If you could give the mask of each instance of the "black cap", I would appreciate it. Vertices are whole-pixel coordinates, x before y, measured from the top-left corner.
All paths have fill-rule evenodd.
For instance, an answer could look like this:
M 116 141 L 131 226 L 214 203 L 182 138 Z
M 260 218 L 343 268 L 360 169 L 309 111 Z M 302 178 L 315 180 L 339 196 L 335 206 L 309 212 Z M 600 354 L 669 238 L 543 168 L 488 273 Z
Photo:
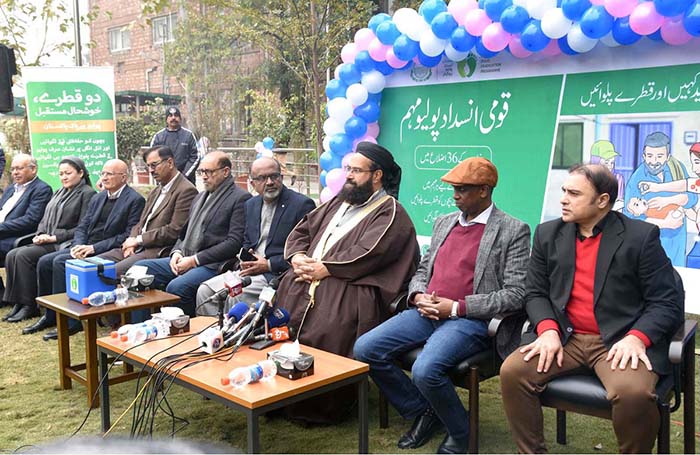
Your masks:
M 165 112 L 166 118 L 171 115 L 175 115 L 179 117 L 181 117 L 181 113 L 178 107 L 173 106 L 166 108 L 166 114 Z

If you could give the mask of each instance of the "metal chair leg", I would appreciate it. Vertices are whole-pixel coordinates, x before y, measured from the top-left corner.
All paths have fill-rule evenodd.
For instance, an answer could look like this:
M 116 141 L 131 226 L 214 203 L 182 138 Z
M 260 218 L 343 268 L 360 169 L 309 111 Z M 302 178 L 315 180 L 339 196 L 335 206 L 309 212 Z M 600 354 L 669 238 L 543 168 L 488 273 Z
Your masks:
M 478 367 L 471 366 L 469 374 L 469 427 L 470 431 L 469 436 L 469 453 L 474 454 L 479 453 L 479 386 Z
M 566 426 L 566 411 L 556 410 L 556 437 L 557 443 L 563 445 L 567 445 Z
M 660 416 L 660 423 L 658 432 L 657 449 L 658 454 L 670 454 L 670 413 L 669 406 L 666 402 L 658 405 Z
M 386 398 L 384 394 L 379 390 L 379 426 L 383 429 L 388 428 L 388 403 Z

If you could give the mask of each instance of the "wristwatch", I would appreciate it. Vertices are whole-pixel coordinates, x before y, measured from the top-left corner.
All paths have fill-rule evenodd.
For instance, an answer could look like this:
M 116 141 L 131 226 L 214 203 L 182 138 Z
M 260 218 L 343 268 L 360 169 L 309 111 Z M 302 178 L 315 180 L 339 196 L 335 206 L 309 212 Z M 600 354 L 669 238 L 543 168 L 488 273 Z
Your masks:
M 459 318 L 458 312 L 458 308 L 459 304 L 458 301 L 454 301 L 452 305 L 452 307 L 450 315 L 450 319 L 454 320 Z

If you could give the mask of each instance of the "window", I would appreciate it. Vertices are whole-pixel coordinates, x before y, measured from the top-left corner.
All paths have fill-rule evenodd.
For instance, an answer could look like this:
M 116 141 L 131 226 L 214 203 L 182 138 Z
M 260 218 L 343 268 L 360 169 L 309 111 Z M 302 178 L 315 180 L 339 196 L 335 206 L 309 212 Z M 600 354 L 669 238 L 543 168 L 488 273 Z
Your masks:
M 116 28 L 108 30 L 109 38 L 109 48 L 110 52 L 116 52 L 130 49 L 130 30 L 125 26 L 123 27 Z
M 174 39 L 174 30 L 177 25 L 177 17 L 175 13 L 158 17 L 152 19 L 152 28 L 153 44 L 158 45 L 175 40 Z
M 583 123 L 559 123 L 555 146 L 554 156 L 552 164 L 552 169 L 567 169 L 573 165 L 581 162 L 583 155 Z

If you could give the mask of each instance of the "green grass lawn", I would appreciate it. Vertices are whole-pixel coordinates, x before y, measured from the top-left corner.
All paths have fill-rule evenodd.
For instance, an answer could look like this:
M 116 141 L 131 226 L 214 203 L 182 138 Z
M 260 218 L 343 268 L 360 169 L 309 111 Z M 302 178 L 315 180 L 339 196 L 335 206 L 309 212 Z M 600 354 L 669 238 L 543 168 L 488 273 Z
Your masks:
M 11 452 L 22 446 L 40 444 L 69 437 L 80 425 L 87 414 L 85 388 L 76 383 L 71 390 L 58 390 L 57 343 L 43 341 L 40 334 L 20 336 L 21 324 L 0 323 L 0 353 L 3 364 L 0 377 L 0 453 Z M 229 450 L 246 449 L 246 425 L 244 416 L 174 385 L 168 396 L 177 416 L 188 419 L 190 424 L 176 434 L 176 438 L 218 444 Z M 261 451 L 275 453 L 352 453 L 357 451 L 357 419 L 353 418 L 336 427 L 304 428 L 281 419 L 261 419 Z M 568 416 L 569 444 L 563 445 L 555 444 L 554 410 L 545 409 L 546 435 L 551 453 L 573 453 L 616 452 L 617 448 L 610 422 L 601 419 L 572 415 Z M 485 453 L 509 453 L 515 450 L 503 411 L 497 377 L 482 384 L 481 403 L 480 450 Z M 370 451 L 374 453 L 397 453 L 396 441 L 409 425 L 391 408 L 389 429 L 378 429 L 378 389 L 370 385 Z M 112 422 L 125 410 L 135 395 L 135 381 L 111 386 Z M 672 414 L 671 448 L 674 453 L 682 453 L 682 411 Z M 99 436 L 100 410 L 93 410 L 79 436 Z M 71 338 L 73 363 L 84 361 L 84 337 L 81 333 Z M 156 422 L 154 437 L 168 438 L 172 421 L 161 413 Z M 114 436 L 128 437 L 132 414 L 128 414 L 113 431 Z M 427 445 L 410 453 L 434 453 L 442 438 L 438 436 Z M 468 392 L 460 391 L 465 403 Z

